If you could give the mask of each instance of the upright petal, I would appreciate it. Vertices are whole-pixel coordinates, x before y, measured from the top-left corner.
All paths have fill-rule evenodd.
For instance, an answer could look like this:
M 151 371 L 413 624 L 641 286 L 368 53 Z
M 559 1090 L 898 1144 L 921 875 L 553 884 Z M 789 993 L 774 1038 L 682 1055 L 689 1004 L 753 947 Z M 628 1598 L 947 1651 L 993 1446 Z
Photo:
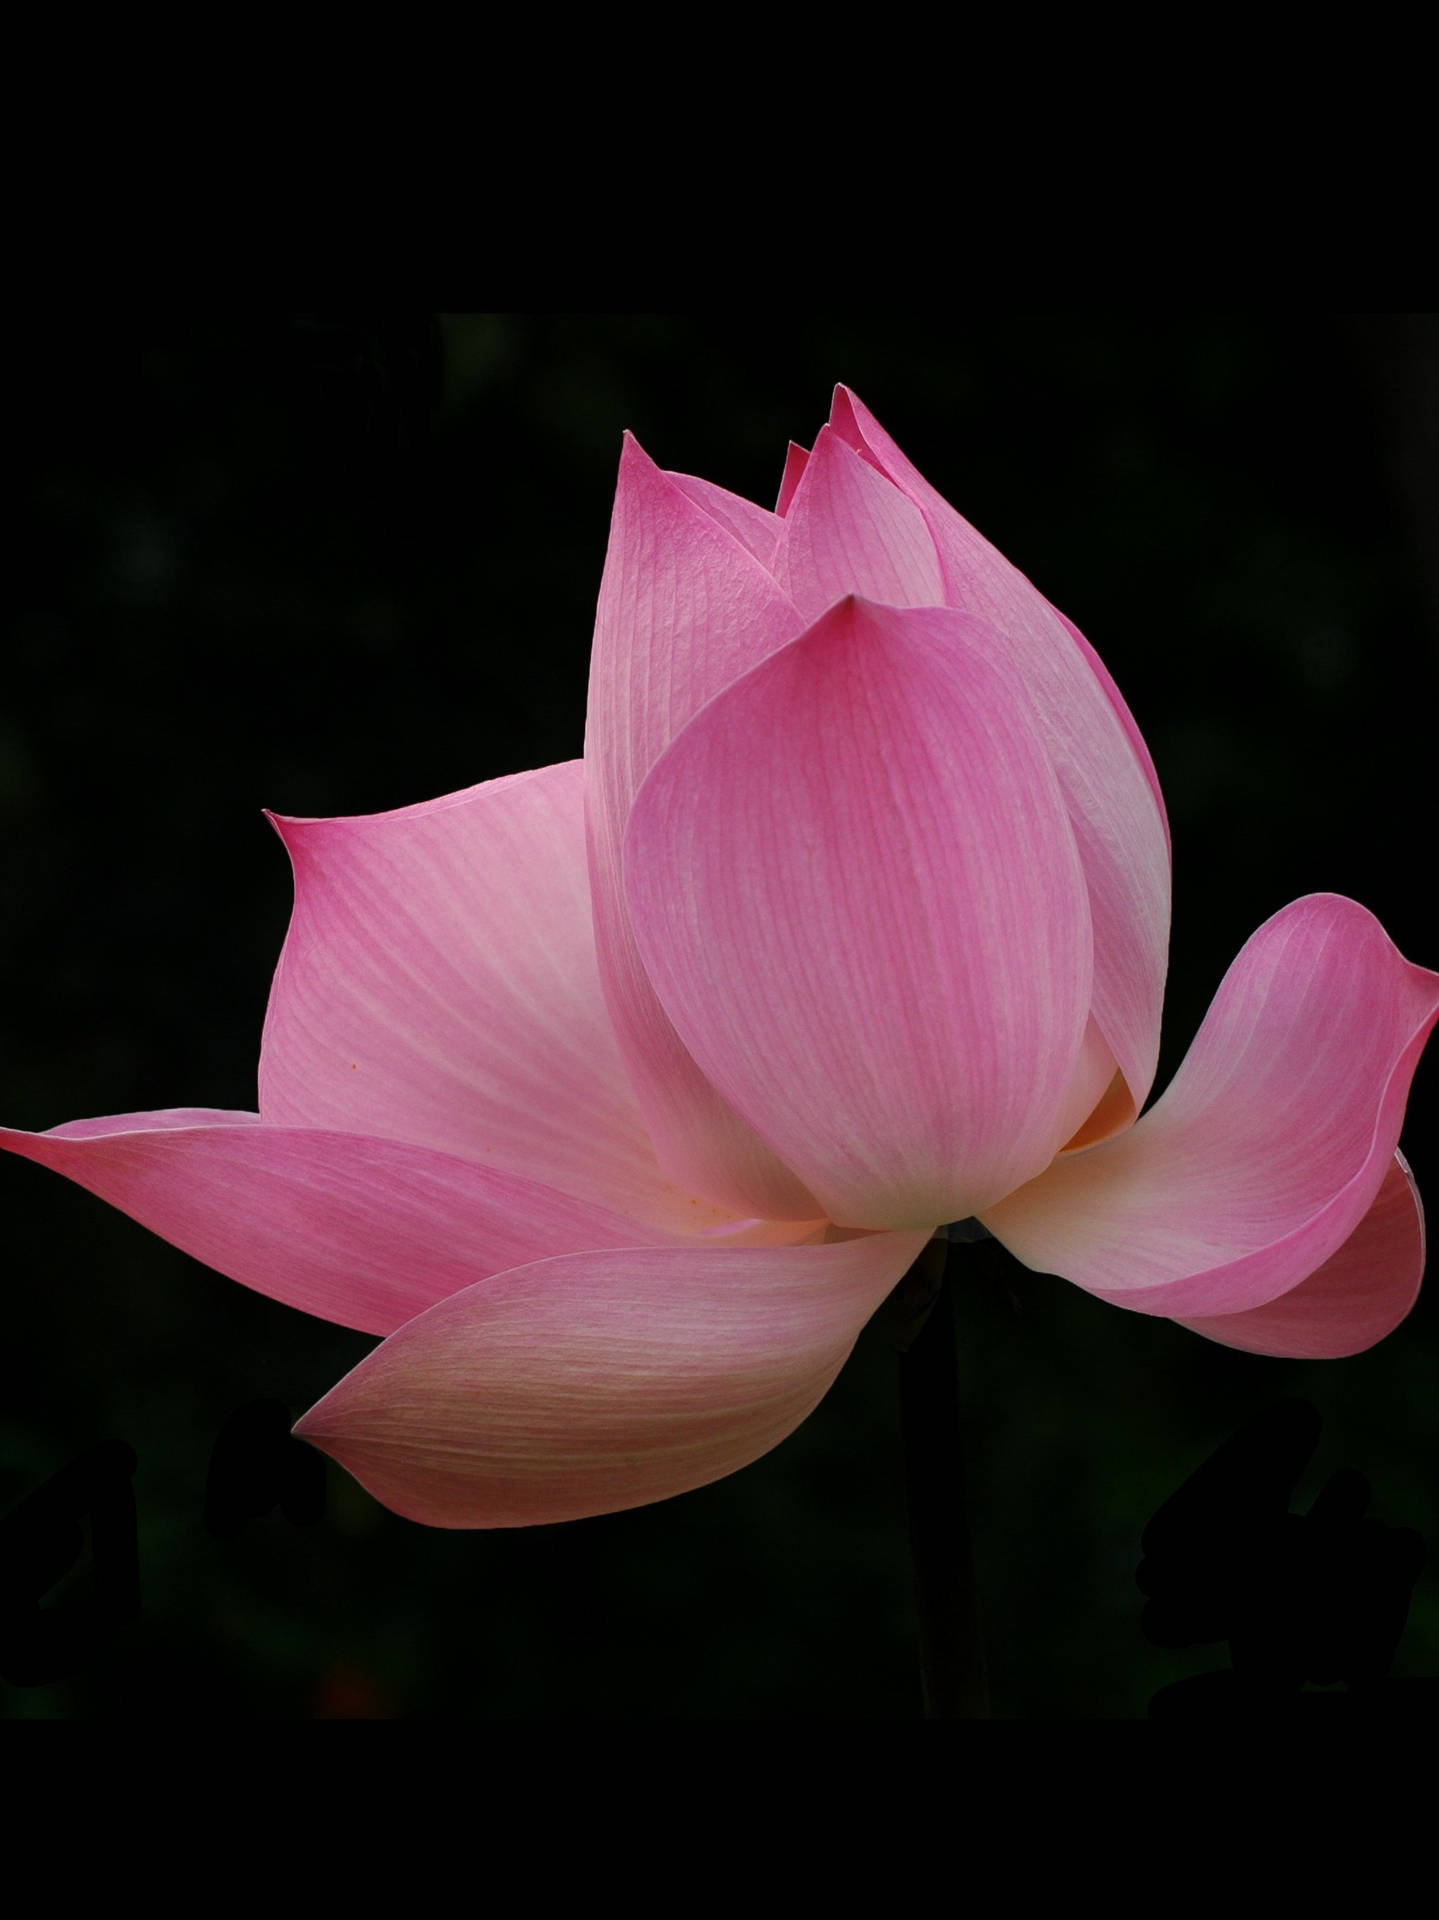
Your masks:
M 1119 1305 L 1188 1321 L 1248 1313 L 1288 1294 L 1340 1252 L 1373 1207 L 1393 1160 L 1413 1071 L 1439 1013 L 1439 976 L 1404 961 L 1372 913 L 1340 895 L 1312 895 L 1283 909 L 1252 935 L 1225 977 L 1196 1039 L 1166 1094 L 1132 1129 L 1090 1151 L 1068 1156 L 983 1216 L 988 1229 L 1032 1269 L 1054 1272 Z M 1407 1271 L 1374 1282 L 1386 1290 L 1407 1284 Z M 1376 1224 L 1376 1248 L 1403 1248 Z
M 817 1218 L 823 1209 L 705 1079 L 661 1009 L 635 952 L 621 892 L 620 849 L 633 798 L 650 767 L 675 734 L 708 699 L 799 631 L 802 624 L 786 596 L 749 550 L 626 437 L 592 654 L 585 750 L 589 780 L 587 810 L 595 935 L 605 1002 L 662 1168 L 678 1187 L 740 1213 L 801 1220 Z
M 922 1249 L 926 1235 L 870 1235 L 835 1244 L 781 1250 L 677 1249 L 582 1253 L 527 1265 L 472 1286 L 398 1330 L 298 1422 L 296 1433 L 334 1457 L 384 1504 L 412 1521 L 453 1528 L 516 1526 L 575 1519 L 657 1501 L 719 1479 L 763 1455 L 800 1424 L 829 1388 L 864 1324 Z
M 766 569 L 770 566 L 781 530 L 781 523 L 778 515 L 705 479 L 671 471 L 667 477 L 684 493 L 738 540 Z
M 848 594 L 892 606 L 943 606 L 944 585 L 934 545 L 919 509 L 827 427 L 820 432 L 783 521 L 772 569 L 806 623 Z
M 786 515 L 803 474 L 808 460 L 807 450 L 792 442 L 788 446 L 785 464 L 775 510 L 777 516 L 782 517 Z
M 626 891 L 639 951 L 668 1015 L 708 1076 L 843 1225 L 901 1228 L 974 1214 L 1044 1165 L 1063 1143 L 1070 1085 L 1086 1027 L 1091 984 L 1088 895 L 1063 804 L 1023 690 L 980 623 L 946 610 L 898 611 L 849 600 L 708 704 L 656 764 L 634 805 L 625 852 Z
M 1424 1215 L 1418 1191 L 1403 1155 L 1396 1153 L 1374 1202 L 1347 1241 L 1307 1279 L 1269 1303 L 1242 1313 L 1179 1321 L 1188 1329 L 1227 1346 L 1258 1354 L 1305 1359 L 1340 1358 L 1366 1350 L 1397 1328 L 1417 1301 L 1425 1260 Z
M 0 1128 L 0 1147 L 60 1173 L 218 1272 L 289 1306 L 367 1332 L 388 1333 L 434 1303 L 498 1270 L 572 1249 L 670 1243 L 670 1236 L 540 1184 L 423 1147 L 350 1133 L 268 1126 L 249 1114 L 222 1114 L 198 1121 L 194 1109 L 83 1120 L 41 1135 Z
M 483 1162 L 646 1220 L 711 1227 L 723 1216 L 675 1190 L 659 1169 L 604 1007 L 595 953 L 585 839 L 583 762 L 574 761 L 488 782 L 431 802 L 371 816 L 274 820 L 295 868 L 295 909 L 273 983 L 260 1056 L 260 1115 L 274 1125 L 323 1127 L 405 1140 Z
M 1069 810 L 1090 890 L 1094 929 L 1094 1013 L 1139 1109 L 1153 1084 L 1168 950 L 1170 873 L 1168 828 L 1153 766 L 1128 708 L 1087 642 L 1003 556 L 968 524 L 919 473 L 855 395 L 838 387 L 830 420 L 834 431 L 895 483 L 923 515 L 939 556 L 947 603 L 992 623 L 1027 686 Z

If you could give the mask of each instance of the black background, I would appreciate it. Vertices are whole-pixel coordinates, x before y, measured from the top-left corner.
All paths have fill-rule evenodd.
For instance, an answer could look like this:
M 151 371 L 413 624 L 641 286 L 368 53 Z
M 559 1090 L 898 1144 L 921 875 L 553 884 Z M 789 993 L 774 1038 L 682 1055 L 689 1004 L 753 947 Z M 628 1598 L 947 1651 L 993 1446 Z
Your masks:
M 1153 749 L 1173 824 L 1176 908 L 1160 1087 L 1175 1068 L 1227 964 L 1255 925 L 1297 894 L 1331 888 L 1370 905 L 1409 957 L 1436 966 L 1434 767 L 1439 657 L 1439 341 L 1433 316 L 465 315 L 112 312 L 98 307 L 19 328 L 7 364 L 16 536 L 0 670 L 0 1120 L 19 1127 L 165 1105 L 252 1107 L 261 1020 L 290 905 L 289 863 L 259 809 L 306 815 L 388 809 L 581 751 L 588 648 L 621 430 L 630 426 L 654 458 L 772 504 L 789 437 L 810 443 L 837 378 L 851 383 L 932 481 L 1082 627 L 1113 671 Z M 53 1175 L 0 1157 L 6 1332 L 0 1387 L 0 1511 L 104 1437 L 133 1446 L 143 1612 L 106 1655 L 63 1682 L 0 1689 L 7 1715 L 912 1716 L 916 1710 L 891 1345 L 875 1323 L 829 1398 L 794 1438 L 741 1475 L 655 1508 L 562 1527 L 465 1535 L 421 1529 L 386 1513 L 332 1465 L 324 1520 L 301 1527 L 276 1512 L 221 1540 L 202 1521 L 211 1448 L 235 1410 L 272 1395 L 296 1417 L 372 1345 L 224 1281 Z M 1439 1312 L 1431 1290 L 1401 1331 L 1363 1357 L 1312 1366 L 1240 1356 L 993 1256 L 959 1249 L 961 1368 L 996 1713 L 1018 1717 L 1132 1717 L 1162 1684 L 1226 1661 L 1222 1646 L 1163 1652 L 1144 1643 L 1134 1577 L 1145 1520 L 1227 1433 L 1282 1393 L 1312 1400 L 1325 1428 L 1301 1501 L 1340 1463 L 1368 1472 L 1378 1515 L 1435 1541 Z M 1403 1142 L 1423 1190 L 1439 1194 L 1439 1066 L 1421 1063 Z M 1395 1673 L 1439 1674 L 1439 1571 L 1422 1576 Z

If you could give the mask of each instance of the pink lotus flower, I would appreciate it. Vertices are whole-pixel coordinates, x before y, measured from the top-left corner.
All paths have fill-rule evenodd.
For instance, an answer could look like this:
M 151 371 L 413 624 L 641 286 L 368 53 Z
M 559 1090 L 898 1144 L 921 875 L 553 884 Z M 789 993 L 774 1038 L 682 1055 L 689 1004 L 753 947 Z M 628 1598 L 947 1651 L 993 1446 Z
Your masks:
M 183 1109 L 74 1122 L 2 1144 L 73 1179 L 217 1270 L 304 1311 L 387 1337 L 297 1427 L 398 1513 L 445 1527 L 549 1522 L 650 1502 L 726 1475 L 771 1448 L 814 1409 L 870 1316 L 942 1224 L 975 1215 L 1022 1263 L 1250 1352 L 1315 1357 L 1351 1354 L 1384 1337 L 1411 1308 L 1423 1268 L 1422 1212 L 1397 1143 L 1412 1071 L 1439 1012 L 1439 976 L 1406 963 L 1366 909 L 1334 894 L 1299 899 L 1259 928 L 1233 963 L 1173 1084 L 1140 1120 L 1156 1063 L 1169 922 L 1168 832 L 1154 768 L 1126 704 L 1085 639 L 927 484 L 856 398 L 842 389 L 811 453 L 792 448 L 776 513 L 624 450 L 595 636 L 585 756 L 381 816 L 275 821 L 295 864 L 296 903 L 264 1026 L 257 1113 Z

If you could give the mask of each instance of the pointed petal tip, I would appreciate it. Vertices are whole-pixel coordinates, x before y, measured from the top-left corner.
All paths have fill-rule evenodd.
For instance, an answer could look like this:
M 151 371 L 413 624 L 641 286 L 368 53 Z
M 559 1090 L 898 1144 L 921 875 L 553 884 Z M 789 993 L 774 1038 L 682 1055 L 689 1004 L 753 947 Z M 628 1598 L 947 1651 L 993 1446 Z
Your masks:
M 868 413 L 862 402 L 852 388 L 841 382 L 833 390 L 829 420 L 830 427 L 852 447 L 865 439 L 862 415 Z
M 657 1502 L 728 1475 L 768 1452 L 799 1425 L 828 1389 L 861 1329 L 918 1253 L 923 1239 L 911 1233 L 784 1250 L 620 1249 L 541 1260 L 469 1287 L 402 1325 L 299 1419 L 292 1432 L 337 1462 L 388 1509 L 416 1523 L 453 1529 L 525 1526 L 580 1518 Z
M 787 449 L 785 463 L 775 509 L 776 515 L 782 518 L 787 514 L 808 462 L 809 450 L 790 440 Z
M 205 1109 L 173 1109 L 68 1122 L 41 1135 L 0 1128 L 0 1147 L 72 1181 L 212 1270 L 288 1306 L 361 1331 L 386 1334 L 478 1278 L 580 1248 L 671 1246 L 673 1234 L 526 1176 L 402 1141 L 321 1127 L 271 1125 L 255 1114 Z
M 268 808 L 261 807 L 261 812 L 263 817 L 274 831 L 288 852 L 293 853 L 292 840 L 295 836 L 296 831 L 303 822 L 298 818 L 284 815 Z
M 316 1447 L 319 1451 L 326 1451 L 322 1435 L 322 1421 L 317 1417 L 325 1402 L 323 1398 L 311 1407 L 294 1422 L 290 1430 L 292 1437 L 296 1438 Z

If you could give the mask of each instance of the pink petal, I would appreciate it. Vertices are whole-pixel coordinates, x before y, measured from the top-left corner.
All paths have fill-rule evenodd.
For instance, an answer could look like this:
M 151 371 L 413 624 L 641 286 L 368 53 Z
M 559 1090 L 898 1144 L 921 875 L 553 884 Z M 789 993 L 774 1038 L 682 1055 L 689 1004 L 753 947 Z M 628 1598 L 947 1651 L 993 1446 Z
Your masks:
M 273 1127 L 248 1114 L 224 1114 L 198 1125 L 193 1109 L 83 1120 L 41 1135 L 0 1128 L 0 1147 L 60 1173 L 218 1272 L 292 1307 L 368 1332 L 388 1333 L 422 1310 L 494 1272 L 574 1249 L 669 1243 L 669 1237 L 604 1209 L 519 1177 L 406 1143 L 354 1134 Z
M 677 1187 L 740 1213 L 799 1220 L 819 1218 L 823 1209 L 705 1079 L 661 1009 L 635 952 L 621 890 L 619 853 L 633 798 L 651 765 L 687 720 L 713 695 L 800 631 L 802 623 L 774 580 L 753 555 L 626 437 L 592 653 L 585 750 L 588 776 L 587 810 L 595 935 L 606 1006 L 661 1165 Z
M 1067 1157 L 985 1214 L 985 1223 L 1027 1266 L 1056 1273 L 1126 1308 L 1187 1319 L 1246 1313 L 1289 1293 L 1341 1250 L 1373 1205 L 1395 1153 L 1411 1077 L 1439 1011 L 1439 976 L 1404 961 L 1372 914 L 1351 900 L 1323 893 L 1298 900 L 1257 930 L 1234 961 L 1169 1091 L 1131 1130 L 1088 1152 Z
M 762 566 L 769 567 L 780 535 L 781 523 L 777 515 L 705 479 L 672 471 L 667 477 L 684 493 L 746 547 Z
M 780 517 L 786 515 L 807 463 L 808 451 L 792 442 L 788 446 L 785 466 L 775 512 Z
M 1095 942 L 1094 1012 L 1139 1108 L 1152 1084 L 1158 1048 L 1169 926 L 1169 836 L 1156 776 L 1134 720 L 1092 649 L 1017 570 L 970 526 L 917 471 L 855 395 L 838 387 L 830 420 L 836 433 L 890 478 L 923 513 L 943 571 L 945 601 L 993 624 L 1028 688 L 1071 817 L 1090 890 Z
M 721 1217 L 676 1193 L 659 1171 L 605 1008 L 595 955 L 584 826 L 584 766 L 575 761 L 497 780 L 424 804 L 377 815 L 315 820 L 275 819 L 294 866 L 296 905 L 271 992 L 260 1064 L 260 1115 L 274 1125 L 323 1127 L 411 1141 L 533 1179 L 617 1211 L 681 1228 L 701 1213 L 706 1227 Z
M 1374 1202 L 1350 1237 L 1313 1275 L 1270 1303 L 1247 1312 L 1179 1322 L 1191 1330 L 1228 1346 L 1255 1353 L 1303 1359 L 1339 1358 L 1366 1350 L 1390 1333 L 1410 1312 L 1418 1296 L 1425 1255 L 1424 1219 L 1418 1191 L 1403 1155 L 1396 1153 Z
M 1061 1151 L 1067 1152 L 1096 1143 L 1133 1122 L 1134 1108 L 1107 1044 L 1092 1014 L 1086 1025 L 1083 1043 L 1063 1103 L 1059 1130 L 1065 1144 Z
M 63 1123 L 36 1136 L 17 1130 L 0 1129 L 0 1137 L 7 1149 L 28 1158 L 37 1157 L 11 1142 L 30 1139 L 65 1140 L 97 1139 L 108 1135 L 160 1129 L 248 1126 L 263 1125 L 260 1115 L 242 1110 L 195 1108 L 178 1108 L 85 1118 Z
M 836 1244 L 782 1251 L 682 1249 L 578 1253 L 500 1273 L 447 1300 L 394 1333 L 298 1422 L 296 1433 L 334 1457 L 384 1504 L 413 1521 L 445 1527 L 515 1526 L 569 1520 L 657 1501 L 721 1478 L 763 1455 L 800 1424 L 827 1391 L 865 1323 L 925 1244 L 923 1233 L 868 1236 Z
M 1065 1138 L 1066 1098 L 1086 1027 L 1090 982 L 1089 905 L 1069 823 L 1023 690 L 979 623 L 942 609 L 897 611 L 850 600 L 710 703 L 659 760 L 635 803 L 625 850 L 627 896 L 639 950 L 668 1014 L 707 1075 L 817 1195 L 831 1219 L 851 1226 L 908 1227 L 973 1214 L 1048 1162 Z
M 1050 609 L 1065 630 L 1099 682 L 1113 709 L 1151 791 L 1164 833 L 1166 851 L 1172 854 L 1171 834 L 1157 771 L 1151 754 L 1134 718 L 1113 678 L 1095 649 L 1074 623 L 1057 608 Z
M 922 514 L 902 493 L 857 456 L 828 426 L 820 432 L 784 519 L 773 570 L 807 623 L 849 593 L 892 606 L 943 606 L 945 589 L 937 557 Z

